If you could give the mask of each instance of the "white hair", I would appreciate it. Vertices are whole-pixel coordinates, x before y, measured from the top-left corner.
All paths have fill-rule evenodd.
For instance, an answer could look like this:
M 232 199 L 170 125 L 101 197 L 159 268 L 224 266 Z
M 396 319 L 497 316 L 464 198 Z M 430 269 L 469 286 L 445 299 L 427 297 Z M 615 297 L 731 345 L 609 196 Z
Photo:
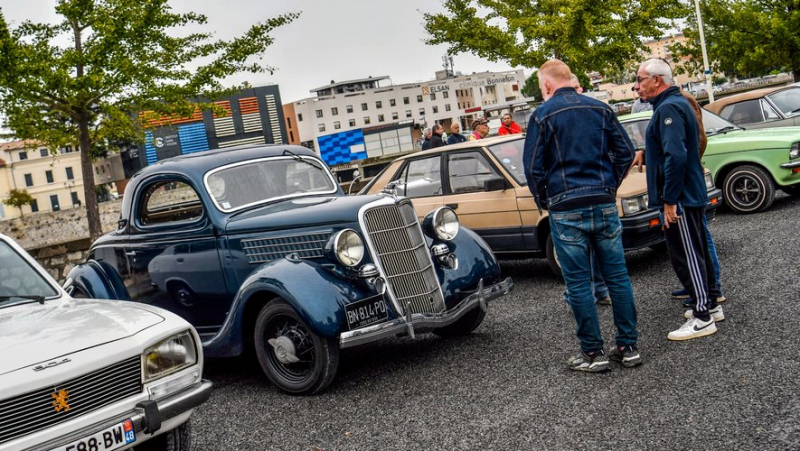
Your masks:
M 669 86 L 674 85 L 674 82 L 670 65 L 664 60 L 657 58 L 652 58 L 643 62 L 641 66 L 650 76 L 661 76 L 664 83 Z

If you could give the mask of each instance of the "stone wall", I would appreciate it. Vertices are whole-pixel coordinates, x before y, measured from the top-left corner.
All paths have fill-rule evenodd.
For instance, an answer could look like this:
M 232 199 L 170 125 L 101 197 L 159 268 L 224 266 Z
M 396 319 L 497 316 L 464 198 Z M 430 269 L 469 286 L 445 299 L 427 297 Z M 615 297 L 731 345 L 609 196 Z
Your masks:
M 29 214 L 24 217 L 0 222 L 0 232 L 14 239 L 45 267 L 52 276 L 60 282 L 64 281 L 68 272 L 77 264 L 83 261 L 91 244 L 86 219 L 86 209 L 81 207 L 58 211 Z M 121 205 L 121 200 L 99 203 L 102 228 L 105 233 L 116 229 Z

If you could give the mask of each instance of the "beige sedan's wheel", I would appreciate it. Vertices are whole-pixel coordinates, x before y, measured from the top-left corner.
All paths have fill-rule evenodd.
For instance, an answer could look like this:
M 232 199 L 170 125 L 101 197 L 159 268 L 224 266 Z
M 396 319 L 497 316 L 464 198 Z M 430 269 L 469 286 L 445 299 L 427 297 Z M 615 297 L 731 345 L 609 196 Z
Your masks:
M 564 277 L 563 276 L 558 258 L 554 248 L 552 237 L 548 235 L 546 243 L 546 254 L 549 265 L 554 274 L 560 277 Z

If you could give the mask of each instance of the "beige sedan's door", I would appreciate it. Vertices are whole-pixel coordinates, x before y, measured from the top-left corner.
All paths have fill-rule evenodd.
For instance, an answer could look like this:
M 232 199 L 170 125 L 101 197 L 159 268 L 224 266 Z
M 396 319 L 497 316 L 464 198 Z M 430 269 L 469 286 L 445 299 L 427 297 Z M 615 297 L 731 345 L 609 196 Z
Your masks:
M 460 152 L 445 153 L 445 172 L 447 180 L 447 193 L 443 198 L 444 205 L 453 208 L 458 215 L 461 224 L 475 231 L 496 251 L 516 251 L 522 249 L 522 222 L 517 206 L 516 194 L 511 184 L 489 161 L 479 148 Z

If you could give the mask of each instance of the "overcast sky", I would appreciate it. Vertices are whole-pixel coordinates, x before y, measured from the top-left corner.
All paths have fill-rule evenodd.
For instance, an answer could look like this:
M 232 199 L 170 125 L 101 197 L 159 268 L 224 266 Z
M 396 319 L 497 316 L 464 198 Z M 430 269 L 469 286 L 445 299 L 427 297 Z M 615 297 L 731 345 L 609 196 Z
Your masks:
M 278 69 L 274 74 L 248 74 L 236 77 L 231 81 L 240 82 L 246 80 L 254 85 L 279 84 L 283 104 L 311 96 L 308 90 L 329 84 L 331 80 L 341 81 L 371 76 L 388 75 L 394 85 L 433 79 L 436 71 L 442 69 L 442 59 L 447 47 L 424 45 L 423 12 L 441 12 L 443 8 L 438 0 L 173 0 L 170 4 L 176 12 L 194 11 L 208 16 L 208 26 L 218 38 L 227 39 L 240 35 L 250 26 L 258 21 L 289 12 L 302 12 L 297 20 L 276 30 L 272 35 L 276 41 L 268 50 L 265 63 Z M 55 22 L 59 18 L 54 11 L 55 0 L 0 0 L 0 6 L 12 29 L 27 19 L 37 22 Z M 470 54 L 454 55 L 455 70 L 465 73 L 513 69 L 505 63 L 490 63 Z M 531 70 L 525 69 L 526 77 Z

